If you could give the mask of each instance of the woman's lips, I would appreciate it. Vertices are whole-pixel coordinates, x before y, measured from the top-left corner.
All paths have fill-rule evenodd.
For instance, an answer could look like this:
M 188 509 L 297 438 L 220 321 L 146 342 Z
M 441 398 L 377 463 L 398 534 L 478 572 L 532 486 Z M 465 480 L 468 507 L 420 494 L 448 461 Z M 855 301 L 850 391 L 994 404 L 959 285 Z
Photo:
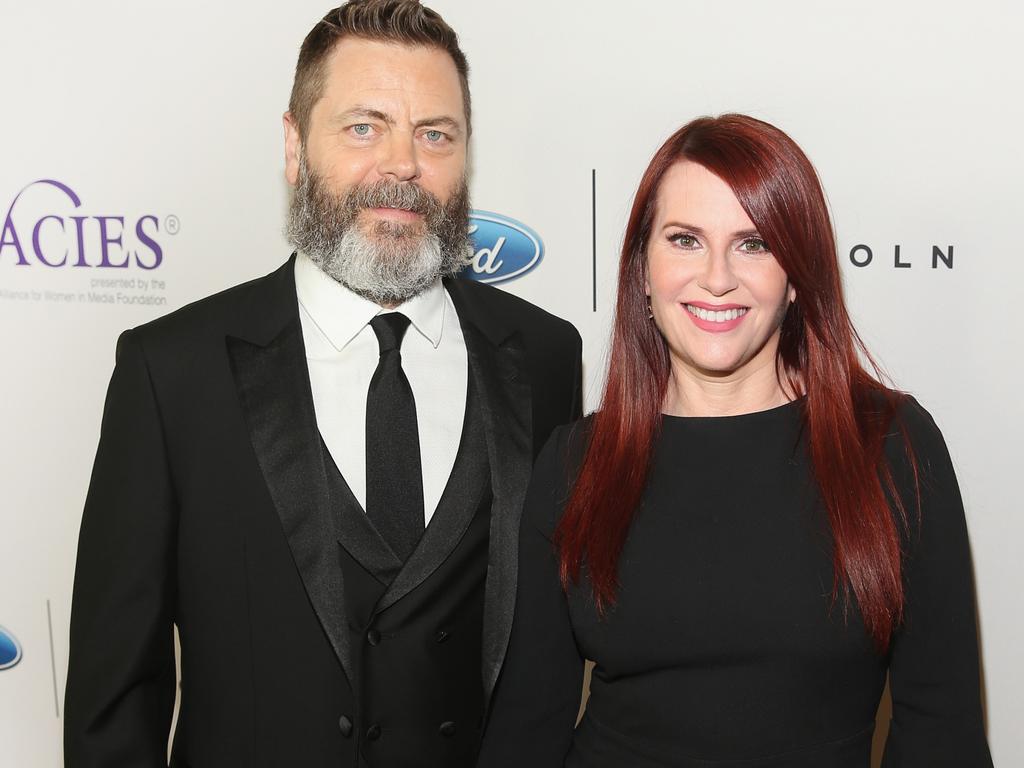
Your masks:
M 706 331 L 719 333 L 729 331 L 740 325 L 748 311 L 748 307 L 733 304 L 725 305 L 713 305 L 702 303 L 687 303 L 682 305 L 689 316 L 698 327 Z

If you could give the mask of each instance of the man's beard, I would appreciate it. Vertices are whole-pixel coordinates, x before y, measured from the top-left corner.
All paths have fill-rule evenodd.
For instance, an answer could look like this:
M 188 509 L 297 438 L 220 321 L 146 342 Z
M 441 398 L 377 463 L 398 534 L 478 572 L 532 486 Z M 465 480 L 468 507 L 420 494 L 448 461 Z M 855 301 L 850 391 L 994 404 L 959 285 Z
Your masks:
M 354 292 L 380 305 L 397 305 L 421 293 L 438 278 L 456 273 L 464 267 L 471 252 L 468 230 L 468 187 L 464 177 L 443 206 L 436 196 L 412 182 L 398 182 L 382 179 L 371 184 L 354 186 L 341 195 L 333 193 L 320 175 L 309 169 L 303 155 L 300 159 L 298 182 L 290 204 L 286 235 L 292 246 L 302 251 L 328 275 Z M 419 213 L 422 220 L 409 223 L 386 220 L 376 221 L 368 233 L 357 219 L 364 208 L 399 208 Z

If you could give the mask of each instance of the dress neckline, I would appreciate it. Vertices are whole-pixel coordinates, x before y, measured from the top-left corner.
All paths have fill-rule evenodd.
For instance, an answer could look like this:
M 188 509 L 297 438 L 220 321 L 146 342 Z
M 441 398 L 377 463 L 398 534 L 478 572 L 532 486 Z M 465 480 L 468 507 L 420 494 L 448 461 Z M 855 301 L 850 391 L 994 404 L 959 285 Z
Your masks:
M 766 409 L 739 414 L 714 416 L 706 415 L 700 416 L 661 414 L 663 424 L 737 423 L 750 421 L 750 422 L 788 417 L 793 413 L 799 412 L 806 400 L 806 394 L 786 403 Z

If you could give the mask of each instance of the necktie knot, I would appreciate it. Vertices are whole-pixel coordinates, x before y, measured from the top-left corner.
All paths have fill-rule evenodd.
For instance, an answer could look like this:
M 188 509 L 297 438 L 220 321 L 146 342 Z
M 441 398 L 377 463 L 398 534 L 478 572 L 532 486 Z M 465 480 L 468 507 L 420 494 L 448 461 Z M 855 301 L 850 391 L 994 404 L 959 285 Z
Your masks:
M 404 336 L 411 322 L 409 318 L 402 313 L 391 312 L 377 315 L 370 321 L 370 325 L 377 337 L 380 355 L 392 350 L 399 350 Z

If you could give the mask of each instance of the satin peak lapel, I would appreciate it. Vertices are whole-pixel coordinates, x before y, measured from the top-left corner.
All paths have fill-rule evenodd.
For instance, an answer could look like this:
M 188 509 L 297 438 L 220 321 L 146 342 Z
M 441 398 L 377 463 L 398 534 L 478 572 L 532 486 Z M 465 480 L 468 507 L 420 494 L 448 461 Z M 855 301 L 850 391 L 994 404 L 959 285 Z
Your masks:
M 227 337 L 228 351 L 237 388 L 253 446 L 272 500 L 277 510 L 295 562 L 312 605 L 349 679 L 354 680 L 345 615 L 344 594 L 336 520 L 331 512 L 331 500 L 323 451 L 314 411 L 300 323 L 296 313 L 277 335 L 264 345 L 239 338 Z
M 483 652 L 485 701 L 489 701 L 504 659 L 511 630 L 517 581 L 519 528 L 523 505 L 532 468 L 532 416 L 531 385 L 525 365 L 525 353 L 519 335 L 514 333 L 496 345 L 474 326 L 467 323 L 463 327 L 470 365 L 480 397 L 490 470 L 493 497 L 490 528 L 488 574 L 485 589 Z

